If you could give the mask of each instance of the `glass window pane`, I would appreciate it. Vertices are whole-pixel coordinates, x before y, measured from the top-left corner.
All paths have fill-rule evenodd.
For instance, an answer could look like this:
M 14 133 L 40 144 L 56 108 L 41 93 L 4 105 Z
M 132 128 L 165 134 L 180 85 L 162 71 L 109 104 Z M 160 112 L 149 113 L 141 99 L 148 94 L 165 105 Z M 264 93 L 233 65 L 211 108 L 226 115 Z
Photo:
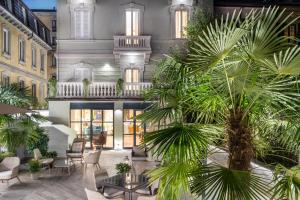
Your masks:
M 95 121 L 100 122 L 102 121 L 102 110 L 93 110 L 93 119 L 94 123 Z
M 82 133 L 83 137 L 86 141 L 86 147 L 91 147 L 90 144 L 91 146 L 90 142 L 90 138 L 91 134 L 89 133 L 91 133 L 90 126 L 90 122 L 82 122 Z
M 125 74 L 125 82 L 129 83 L 132 82 L 132 70 L 130 69 L 126 69 Z
M 132 122 L 124 122 L 124 135 L 133 134 L 134 134 L 134 123 Z
M 132 32 L 131 30 L 132 24 L 132 18 L 131 11 L 126 11 L 126 34 L 127 36 L 131 36 Z
M 186 30 L 188 22 L 188 11 L 182 11 L 182 35 L 183 33 L 182 37 L 186 37 Z
M 137 11 L 132 11 L 132 35 L 134 36 L 138 36 L 139 34 L 139 12 Z
M 106 148 L 113 148 L 114 144 L 113 140 L 113 136 L 109 135 L 107 137 L 106 145 L 103 146 Z
M 82 110 L 82 121 L 91 121 L 91 110 Z
M 81 120 L 81 110 L 71 110 L 71 121 L 76 121 L 80 122 Z
M 132 109 L 124 109 L 124 121 L 133 121 L 134 119 L 133 120 L 134 116 L 134 110 Z
M 176 11 L 175 14 L 175 37 L 177 38 L 181 38 L 181 11 Z
M 107 135 L 113 135 L 113 123 L 103 123 L 103 131 L 107 132 Z
M 132 135 L 124 135 L 124 147 L 126 148 L 133 147 L 134 140 L 133 139 L 134 136 Z
M 93 136 L 101 134 L 101 133 L 103 130 L 102 123 L 93 123 Z
M 139 81 L 140 79 L 139 74 L 139 70 L 135 69 L 133 70 L 132 71 L 132 81 L 133 83 L 137 83 L 141 81 Z
M 103 110 L 103 116 L 104 114 L 103 119 L 103 121 L 106 122 L 113 122 L 114 116 L 113 118 L 114 113 L 113 110 Z

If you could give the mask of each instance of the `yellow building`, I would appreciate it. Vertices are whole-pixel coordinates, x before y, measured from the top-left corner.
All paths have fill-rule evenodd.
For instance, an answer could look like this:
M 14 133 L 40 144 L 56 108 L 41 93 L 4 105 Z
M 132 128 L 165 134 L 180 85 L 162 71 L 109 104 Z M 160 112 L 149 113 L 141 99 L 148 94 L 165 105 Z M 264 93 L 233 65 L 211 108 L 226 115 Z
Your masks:
M 0 58 L 0 65 L 1 83 L 5 85 L 17 83 L 22 87 L 29 88 L 33 97 L 37 97 L 38 101 L 42 104 L 47 96 L 47 85 L 48 77 L 47 73 L 48 59 L 47 55 L 49 50 L 51 50 L 51 39 L 49 30 L 30 10 L 23 2 L 22 0 L 5 0 L 0 2 L 0 47 L 1 51 Z
M 56 69 L 57 71 L 56 64 L 56 59 L 55 55 L 56 49 L 56 33 L 57 29 L 56 10 L 55 8 L 51 9 L 32 9 L 32 11 L 45 25 L 50 31 L 51 40 L 52 44 L 52 50 L 50 51 L 48 51 L 48 79 L 52 78 L 56 78 Z

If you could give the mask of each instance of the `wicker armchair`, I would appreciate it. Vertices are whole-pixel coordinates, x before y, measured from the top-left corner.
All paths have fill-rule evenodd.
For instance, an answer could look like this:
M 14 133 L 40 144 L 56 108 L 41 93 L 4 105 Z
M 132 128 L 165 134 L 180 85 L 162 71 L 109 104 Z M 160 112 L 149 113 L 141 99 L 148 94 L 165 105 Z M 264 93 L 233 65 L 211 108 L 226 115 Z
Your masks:
M 82 164 L 83 158 L 83 153 L 85 149 L 85 145 L 86 143 L 84 139 L 82 138 L 75 138 L 73 141 L 71 148 L 71 149 L 66 151 L 66 153 L 67 159 L 71 159 L 72 161 L 77 159 L 78 161 L 79 159 Z
M 22 183 L 21 182 L 18 176 L 19 169 L 20 163 L 20 159 L 17 157 L 6 157 L 0 164 L 0 179 L 2 182 L 6 180 L 9 185 L 9 180 L 16 178 L 17 178 L 20 183 Z

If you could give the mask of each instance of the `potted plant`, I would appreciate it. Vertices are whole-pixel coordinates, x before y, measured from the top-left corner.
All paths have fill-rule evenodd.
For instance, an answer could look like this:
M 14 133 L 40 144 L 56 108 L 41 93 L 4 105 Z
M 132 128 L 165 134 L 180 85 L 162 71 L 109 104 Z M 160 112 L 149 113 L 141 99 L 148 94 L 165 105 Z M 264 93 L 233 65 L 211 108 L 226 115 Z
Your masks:
M 35 160 L 30 160 L 28 164 L 29 164 L 29 171 L 31 174 L 32 181 L 33 180 L 37 180 L 39 177 L 39 173 L 41 169 L 41 165 L 40 165 L 39 161 Z
M 52 78 L 54 77 L 50 78 L 48 82 L 49 88 L 49 97 L 55 97 L 57 93 L 57 82 L 56 78 Z
M 86 97 L 88 96 L 89 90 L 90 81 L 87 79 L 83 79 L 82 83 L 83 81 L 83 96 Z
M 117 96 L 121 96 L 122 92 L 124 88 L 123 89 L 124 85 L 124 80 L 120 78 L 117 80 L 116 89 Z
M 116 169 L 118 172 L 118 174 L 124 174 L 128 173 L 131 169 L 131 166 L 129 164 L 125 163 L 118 163 L 120 164 L 116 164 Z

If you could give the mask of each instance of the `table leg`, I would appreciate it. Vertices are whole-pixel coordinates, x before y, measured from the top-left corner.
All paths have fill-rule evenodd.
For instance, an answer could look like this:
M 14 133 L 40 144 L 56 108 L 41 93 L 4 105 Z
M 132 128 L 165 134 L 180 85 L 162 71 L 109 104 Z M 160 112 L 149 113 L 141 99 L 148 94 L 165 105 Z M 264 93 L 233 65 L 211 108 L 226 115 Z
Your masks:
M 132 192 L 129 192 L 129 200 L 132 200 Z

